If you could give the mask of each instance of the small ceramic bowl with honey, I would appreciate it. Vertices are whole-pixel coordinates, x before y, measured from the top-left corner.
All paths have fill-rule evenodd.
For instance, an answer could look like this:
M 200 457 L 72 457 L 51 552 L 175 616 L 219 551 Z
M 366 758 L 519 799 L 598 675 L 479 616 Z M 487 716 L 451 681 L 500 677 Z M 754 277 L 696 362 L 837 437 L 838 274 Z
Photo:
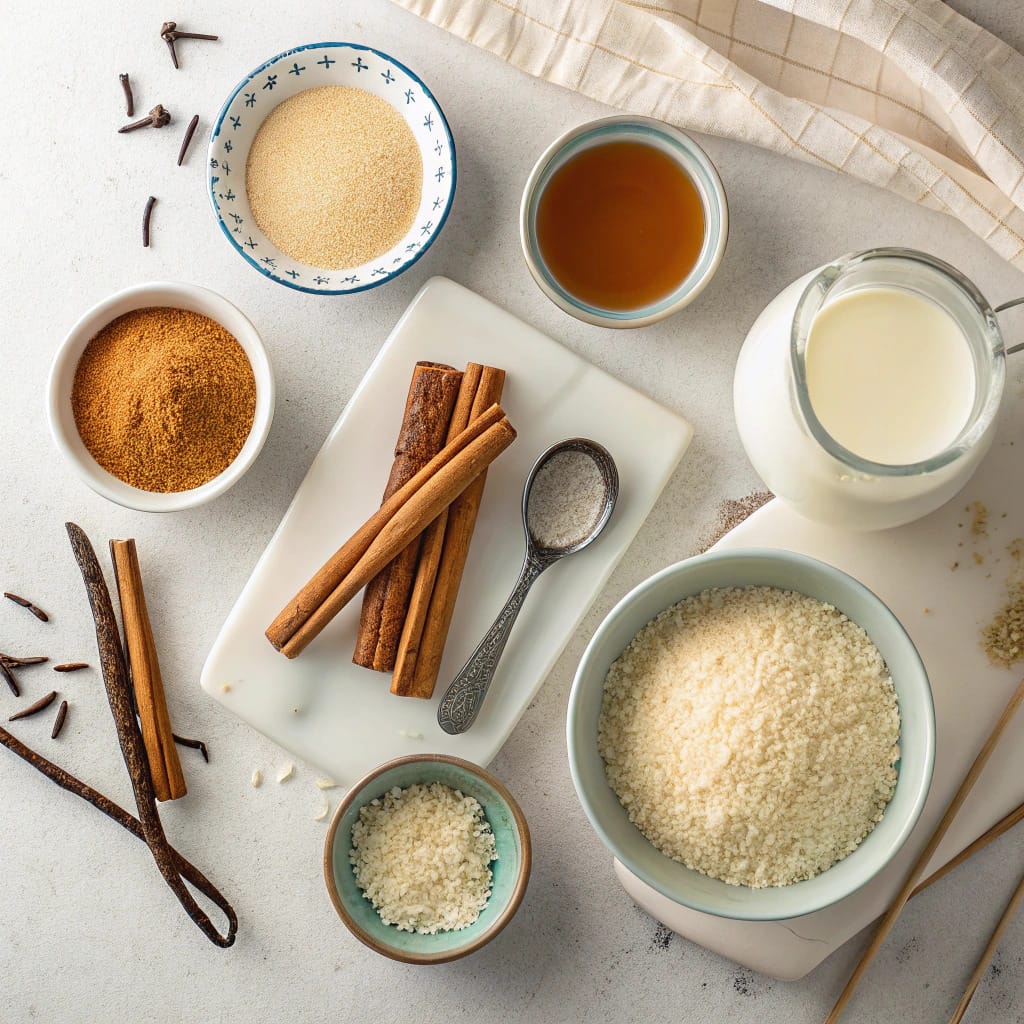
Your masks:
M 709 283 L 722 259 L 728 234 L 728 205 L 721 179 L 707 154 L 685 133 L 656 119 L 622 114 L 577 126 L 553 142 L 535 164 L 525 187 L 520 214 L 521 242 L 527 265 L 543 292 L 565 312 L 594 325 L 615 328 L 640 327 L 659 321 L 691 303 Z

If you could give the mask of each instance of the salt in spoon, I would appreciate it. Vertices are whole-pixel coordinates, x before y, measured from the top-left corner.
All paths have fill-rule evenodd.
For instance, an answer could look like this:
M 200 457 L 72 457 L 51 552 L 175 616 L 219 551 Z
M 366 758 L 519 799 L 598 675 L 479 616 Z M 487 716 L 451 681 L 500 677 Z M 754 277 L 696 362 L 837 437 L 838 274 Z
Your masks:
M 522 500 L 522 515 L 527 548 L 520 576 L 507 602 L 475 651 L 444 693 L 438 709 L 438 723 L 445 732 L 454 736 L 467 730 L 476 719 L 516 619 L 535 580 L 553 563 L 588 546 L 603 530 L 613 511 L 618 493 L 618 474 L 614 461 L 606 449 L 592 440 L 576 438 L 560 442 L 544 452 L 533 466 L 525 484 Z

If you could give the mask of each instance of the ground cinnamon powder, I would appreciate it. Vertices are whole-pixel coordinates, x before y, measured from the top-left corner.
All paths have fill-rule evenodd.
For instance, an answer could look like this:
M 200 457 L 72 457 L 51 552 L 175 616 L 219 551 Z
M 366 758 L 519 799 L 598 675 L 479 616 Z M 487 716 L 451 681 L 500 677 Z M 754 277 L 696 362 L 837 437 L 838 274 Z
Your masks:
M 247 356 L 238 341 L 216 321 L 191 311 L 153 306 L 128 313 L 111 322 L 88 343 L 76 370 L 72 391 L 72 407 L 77 429 L 86 447 L 99 464 L 127 484 L 152 492 L 177 492 L 198 487 L 221 473 L 238 455 L 252 427 L 255 410 L 255 378 Z

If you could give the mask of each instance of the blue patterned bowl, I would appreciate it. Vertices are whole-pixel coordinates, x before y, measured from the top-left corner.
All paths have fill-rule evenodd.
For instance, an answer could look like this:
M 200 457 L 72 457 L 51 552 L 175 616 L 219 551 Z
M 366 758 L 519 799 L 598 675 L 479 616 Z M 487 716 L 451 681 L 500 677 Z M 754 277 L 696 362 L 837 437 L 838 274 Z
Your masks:
M 226 238 L 245 261 L 268 278 L 299 291 L 323 294 L 353 294 L 387 282 L 416 262 L 437 237 L 448 216 L 456 186 L 456 158 L 453 138 L 441 108 L 423 82 L 410 70 L 390 56 L 365 46 L 340 41 L 304 45 L 281 53 L 256 68 L 234 89 L 216 120 L 209 147 L 209 192 L 215 215 Z M 408 233 L 398 244 L 368 264 L 339 270 L 312 267 L 285 256 L 258 228 L 252 216 L 245 188 L 245 169 L 251 144 L 265 117 L 283 101 L 306 89 L 331 85 L 361 88 L 385 100 L 404 118 L 419 145 L 424 175 L 420 207 Z
M 354 785 L 336 811 L 325 842 L 324 876 L 331 899 L 342 921 L 359 940 L 382 955 L 401 962 L 424 965 L 449 962 L 472 953 L 494 938 L 513 917 L 521 902 L 529 880 L 532 860 L 530 834 L 524 815 L 510 793 L 494 776 L 469 761 L 439 753 L 401 757 L 383 764 Z M 427 934 L 410 933 L 384 923 L 357 884 L 349 859 L 352 828 L 363 805 L 397 787 L 436 783 L 444 784 L 478 800 L 495 836 L 497 858 L 492 864 L 493 880 L 491 896 L 476 922 L 464 929 Z

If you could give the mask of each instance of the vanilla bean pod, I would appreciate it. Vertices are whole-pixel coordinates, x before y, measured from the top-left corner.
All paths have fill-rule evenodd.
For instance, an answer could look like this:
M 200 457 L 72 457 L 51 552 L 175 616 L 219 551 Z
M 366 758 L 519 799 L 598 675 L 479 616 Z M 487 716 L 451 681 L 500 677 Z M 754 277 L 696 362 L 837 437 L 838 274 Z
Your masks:
M 218 946 L 227 947 L 233 944 L 237 923 L 232 921 L 227 936 L 220 935 L 208 917 L 185 886 L 163 829 L 157 808 L 153 786 L 140 728 L 135 715 L 130 684 L 119 632 L 108 588 L 94 550 L 85 533 L 75 523 L 67 523 L 66 527 L 75 557 L 82 574 L 94 620 L 100 666 L 120 745 L 136 799 L 143 836 L 165 881 L 196 925 Z
M 83 799 L 116 822 L 137 838 L 147 843 L 145 830 L 141 822 L 124 809 L 85 783 L 34 751 L 0 726 L 0 743 L 63 789 Z M 229 902 L 203 873 L 172 847 L 167 845 L 166 849 L 174 870 L 191 885 L 221 910 L 227 918 L 229 923 L 227 940 L 217 941 L 218 945 L 229 946 L 233 943 L 237 928 L 237 916 Z

